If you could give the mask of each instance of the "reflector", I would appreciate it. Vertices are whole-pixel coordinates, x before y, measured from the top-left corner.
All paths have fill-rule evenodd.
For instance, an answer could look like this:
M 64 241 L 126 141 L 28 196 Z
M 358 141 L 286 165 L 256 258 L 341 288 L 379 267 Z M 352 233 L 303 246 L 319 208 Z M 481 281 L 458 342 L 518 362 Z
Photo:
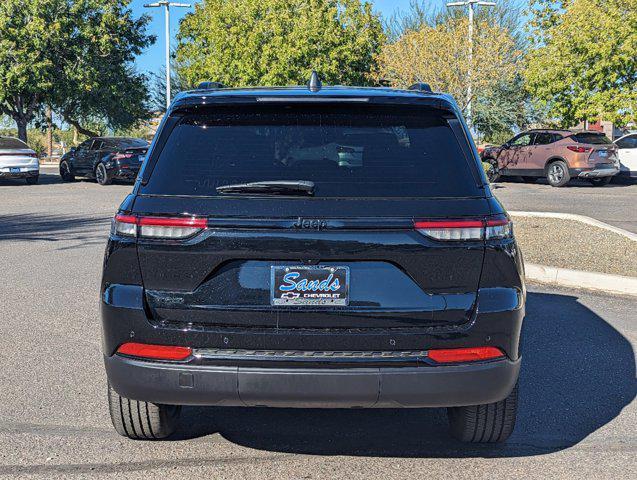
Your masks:
M 452 349 L 437 349 L 428 351 L 428 357 L 438 363 L 448 363 L 465 362 L 478 361 L 504 357 L 503 353 L 499 348 L 488 346 L 486 347 L 475 347 Z
M 187 358 L 193 353 L 191 347 L 170 346 L 146 344 L 130 342 L 122 344 L 117 351 L 118 354 L 127 355 L 143 358 L 163 360 L 183 360 Z

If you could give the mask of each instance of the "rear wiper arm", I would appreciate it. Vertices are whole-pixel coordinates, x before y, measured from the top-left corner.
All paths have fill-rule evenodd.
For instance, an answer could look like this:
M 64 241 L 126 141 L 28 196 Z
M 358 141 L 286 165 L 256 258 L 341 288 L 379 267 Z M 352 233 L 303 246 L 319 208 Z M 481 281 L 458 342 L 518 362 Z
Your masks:
M 314 195 L 314 183 L 310 181 L 294 180 L 277 180 L 275 181 L 264 181 L 244 183 L 225 185 L 217 187 L 216 191 L 221 194 L 242 194 L 259 193 L 279 195 Z

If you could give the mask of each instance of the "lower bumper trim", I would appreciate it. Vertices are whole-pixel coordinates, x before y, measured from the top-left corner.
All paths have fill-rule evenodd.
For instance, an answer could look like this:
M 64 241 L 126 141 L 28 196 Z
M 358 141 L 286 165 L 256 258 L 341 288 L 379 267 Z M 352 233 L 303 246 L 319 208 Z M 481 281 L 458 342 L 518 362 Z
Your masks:
M 512 390 L 517 380 L 521 361 L 500 360 L 470 364 L 448 366 L 349 368 L 336 369 L 318 368 L 289 368 L 218 366 L 206 366 L 149 362 L 114 355 L 104 357 L 109 382 L 120 395 L 133 399 L 163 404 L 188 405 L 258 406 L 296 408 L 353 408 L 448 407 L 491 403 L 504 399 Z
M 620 170 L 616 168 L 605 168 L 603 169 L 598 169 L 587 171 L 580 172 L 577 177 L 584 178 L 598 178 L 611 176 L 616 175 Z

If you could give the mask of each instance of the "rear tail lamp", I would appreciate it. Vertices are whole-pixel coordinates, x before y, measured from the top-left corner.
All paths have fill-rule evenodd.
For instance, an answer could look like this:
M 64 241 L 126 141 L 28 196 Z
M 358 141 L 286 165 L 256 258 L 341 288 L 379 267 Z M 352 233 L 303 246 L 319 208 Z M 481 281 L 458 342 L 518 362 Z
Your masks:
M 119 235 L 148 238 L 165 239 L 182 239 L 190 237 L 198 233 L 207 227 L 207 221 L 205 218 L 191 217 L 153 217 L 126 215 L 117 214 L 114 219 L 113 228 L 115 233 Z
M 428 358 L 438 363 L 453 363 L 479 361 L 489 360 L 504 357 L 504 353 L 498 348 L 490 346 L 484 347 L 477 347 L 450 349 L 436 349 L 428 351 Z
M 569 150 L 578 153 L 585 153 L 592 150 L 592 147 L 586 147 L 571 145 L 567 146 L 568 151 Z
M 415 229 L 422 234 L 437 240 L 446 241 L 476 241 L 486 239 L 498 239 L 512 237 L 512 226 L 510 220 L 503 215 L 483 219 L 472 219 L 438 220 L 416 221 L 414 224 Z
M 133 157 L 134 155 L 131 153 L 117 153 L 111 158 L 114 160 L 128 159 Z
M 181 361 L 186 359 L 191 356 L 193 350 L 189 347 L 171 346 L 146 344 L 130 342 L 122 344 L 117 351 L 118 354 L 148 359 Z

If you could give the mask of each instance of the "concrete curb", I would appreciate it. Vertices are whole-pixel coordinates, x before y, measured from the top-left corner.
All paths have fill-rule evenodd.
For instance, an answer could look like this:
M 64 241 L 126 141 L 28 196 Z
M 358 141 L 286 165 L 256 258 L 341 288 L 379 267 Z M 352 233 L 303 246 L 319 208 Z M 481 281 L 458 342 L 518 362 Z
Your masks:
M 562 286 L 588 289 L 617 294 L 621 294 L 637 296 L 637 277 L 631 277 L 567 269 L 534 264 L 525 264 L 525 274 L 527 279 L 542 283 Z
M 623 236 L 633 241 L 637 241 L 637 234 L 608 224 L 587 216 L 563 213 L 545 212 L 512 211 L 511 211 L 508 213 L 513 216 L 533 217 L 546 218 L 557 218 L 577 221 L 613 232 Z

